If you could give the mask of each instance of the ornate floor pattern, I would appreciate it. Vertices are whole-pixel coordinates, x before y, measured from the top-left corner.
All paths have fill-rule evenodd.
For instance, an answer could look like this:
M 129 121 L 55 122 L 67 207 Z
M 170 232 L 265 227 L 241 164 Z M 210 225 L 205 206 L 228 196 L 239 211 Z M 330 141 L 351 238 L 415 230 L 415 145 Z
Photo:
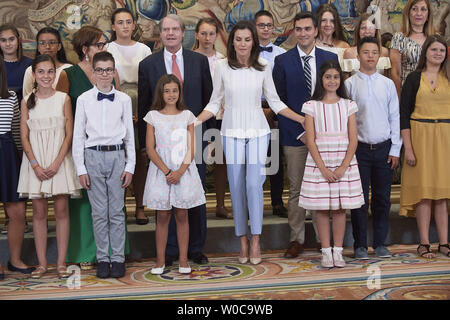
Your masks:
M 208 265 L 192 265 L 193 271 L 190 275 L 179 275 L 177 264 L 169 268 L 160 276 L 152 275 L 149 271 L 154 264 L 154 260 L 127 263 L 127 275 L 120 279 L 97 279 L 94 270 L 81 272 L 78 277 L 74 274 L 69 281 L 57 279 L 55 268 L 51 270 L 42 278 L 38 280 L 23 278 L 19 274 L 6 272 L 6 280 L 0 282 L 0 299 L 132 299 L 239 300 L 253 299 L 290 300 L 412 300 L 420 299 L 450 300 L 450 259 L 441 255 L 429 260 L 418 257 L 415 253 L 415 246 L 396 245 L 390 247 L 393 257 L 386 259 L 377 258 L 372 255 L 370 260 L 356 260 L 352 258 L 353 251 L 349 249 L 343 250 L 347 264 L 345 268 L 324 269 L 320 267 L 320 254 L 312 251 L 307 252 L 296 259 L 284 259 L 282 252 L 265 253 L 261 264 L 255 266 L 248 264 L 238 264 L 236 255 L 211 257 Z

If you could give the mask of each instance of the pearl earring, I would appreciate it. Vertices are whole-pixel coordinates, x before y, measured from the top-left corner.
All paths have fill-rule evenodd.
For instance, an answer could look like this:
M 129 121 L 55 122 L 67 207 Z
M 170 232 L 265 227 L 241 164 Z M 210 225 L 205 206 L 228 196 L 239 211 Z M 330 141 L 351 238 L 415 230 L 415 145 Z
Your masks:
M 85 59 L 88 63 L 89 62 L 89 58 L 87 54 L 85 55 Z

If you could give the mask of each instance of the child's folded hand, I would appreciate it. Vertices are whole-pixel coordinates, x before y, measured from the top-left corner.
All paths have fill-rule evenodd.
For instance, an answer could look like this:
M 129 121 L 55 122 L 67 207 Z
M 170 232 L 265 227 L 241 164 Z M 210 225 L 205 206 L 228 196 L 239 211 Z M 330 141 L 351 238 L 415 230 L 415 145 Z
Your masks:
M 83 188 L 87 190 L 90 190 L 90 180 L 88 175 L 86 174 L 82 175 L 80 175 L 79 178 L 80 183 Z
M 180 171 L 176 170 L 177 171 L 172 171 L 167 177 L 167 182 L 171 184 L 177 184 L 181 178 L 182 174 Z
M 339 180 L 339 179 L 334 172 L 327 168 L 325 168 L 320 170 L 324 178 L 329 182 L 335 182 Z
M 126 171 L 125 170 L 121 176 L 121 180 L 123 181 L 122 188 L 126 188 L 131 184 L 132 180 L 132 176 L 134 175 Z

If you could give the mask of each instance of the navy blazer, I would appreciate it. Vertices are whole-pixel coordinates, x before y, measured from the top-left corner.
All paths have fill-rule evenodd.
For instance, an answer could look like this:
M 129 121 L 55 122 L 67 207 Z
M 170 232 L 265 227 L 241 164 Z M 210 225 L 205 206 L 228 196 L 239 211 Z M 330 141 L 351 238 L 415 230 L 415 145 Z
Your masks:
M 195 116 L 198 116 L 210 100 L 213 88 L 208 59 L 203 55 L 183 48 L 184 79 L 183 84 L 183 95 L 184 103 Z M 139 63 L 138 84 L 138 132 L 140 149 L 146 148 L 146 123 L 143 119 L 149 110 L 153 101 L 156 85 L 161 76 L 167 74 L 164 58 L 164 49 L 145 58 Z
M 275 62 L 273 70 L 273 77 L 276 89 L 280 99 L 294 111 L 304 116 L 301 110 L 303 105 L 309 98 L 306 85 L 302 63 L 297 46 L 283 54 L 279 55 L 275 58 Z M 281 146 L 304 146 L 302 142 L 296 139 L 298 135 L 304 131 L 303 127 L 298 123 L 278 114 Z M 334 60 L 338 63 L 338 56 L 332 52 L 326 51 L 316 47 L 315 49 L 316 71 L 318 72 L 321 65 L 328 60 Z

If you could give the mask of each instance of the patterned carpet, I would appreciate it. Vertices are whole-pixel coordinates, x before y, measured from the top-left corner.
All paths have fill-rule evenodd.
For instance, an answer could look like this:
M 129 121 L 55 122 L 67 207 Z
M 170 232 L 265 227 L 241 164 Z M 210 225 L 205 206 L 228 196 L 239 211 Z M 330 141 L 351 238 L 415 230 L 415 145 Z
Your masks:
M 166 269 L 165 273 L 160 276 L 151 275 L 149 271 L 154 264 L 154 260 L 149 260 L 127 263 L 127 275 L 120 279 L 96 279 L 94 270 L 81 272 L 80 283 L 58 280 L 54 267 L 41 279 L 37 280 L 22 278 L 19 274 L 6 272 L 6 280 L 0 282 L 0 300 L 15 299 L 127 299 L 242 300 L 252 299 L 257 300 L 414 300 L 419 299 L 450 300 L 450 259 L 441 255 L 429 260 L 417 257 L 415 250 L 416 246 L 397 245 L 389 247 L 394 256 L 387 259 L 379 259 L 372 255 L 370 260 L 356 260 L 352 258 L 353 251 L 347 248 L 344 253 L 347 264 L 345 268 L 324 269 L 320 267 L 320 254 L 314 251 L 308 251 L 296 259 L 284 259 L 281 252 L 263 253 L 263 261 L 260 265 L 238 264 L 236 255 L 222 256 L 211 256 L 209 265 L 192 265 L 194 271 L 189 275 L 178 274 L 178 264 Z

